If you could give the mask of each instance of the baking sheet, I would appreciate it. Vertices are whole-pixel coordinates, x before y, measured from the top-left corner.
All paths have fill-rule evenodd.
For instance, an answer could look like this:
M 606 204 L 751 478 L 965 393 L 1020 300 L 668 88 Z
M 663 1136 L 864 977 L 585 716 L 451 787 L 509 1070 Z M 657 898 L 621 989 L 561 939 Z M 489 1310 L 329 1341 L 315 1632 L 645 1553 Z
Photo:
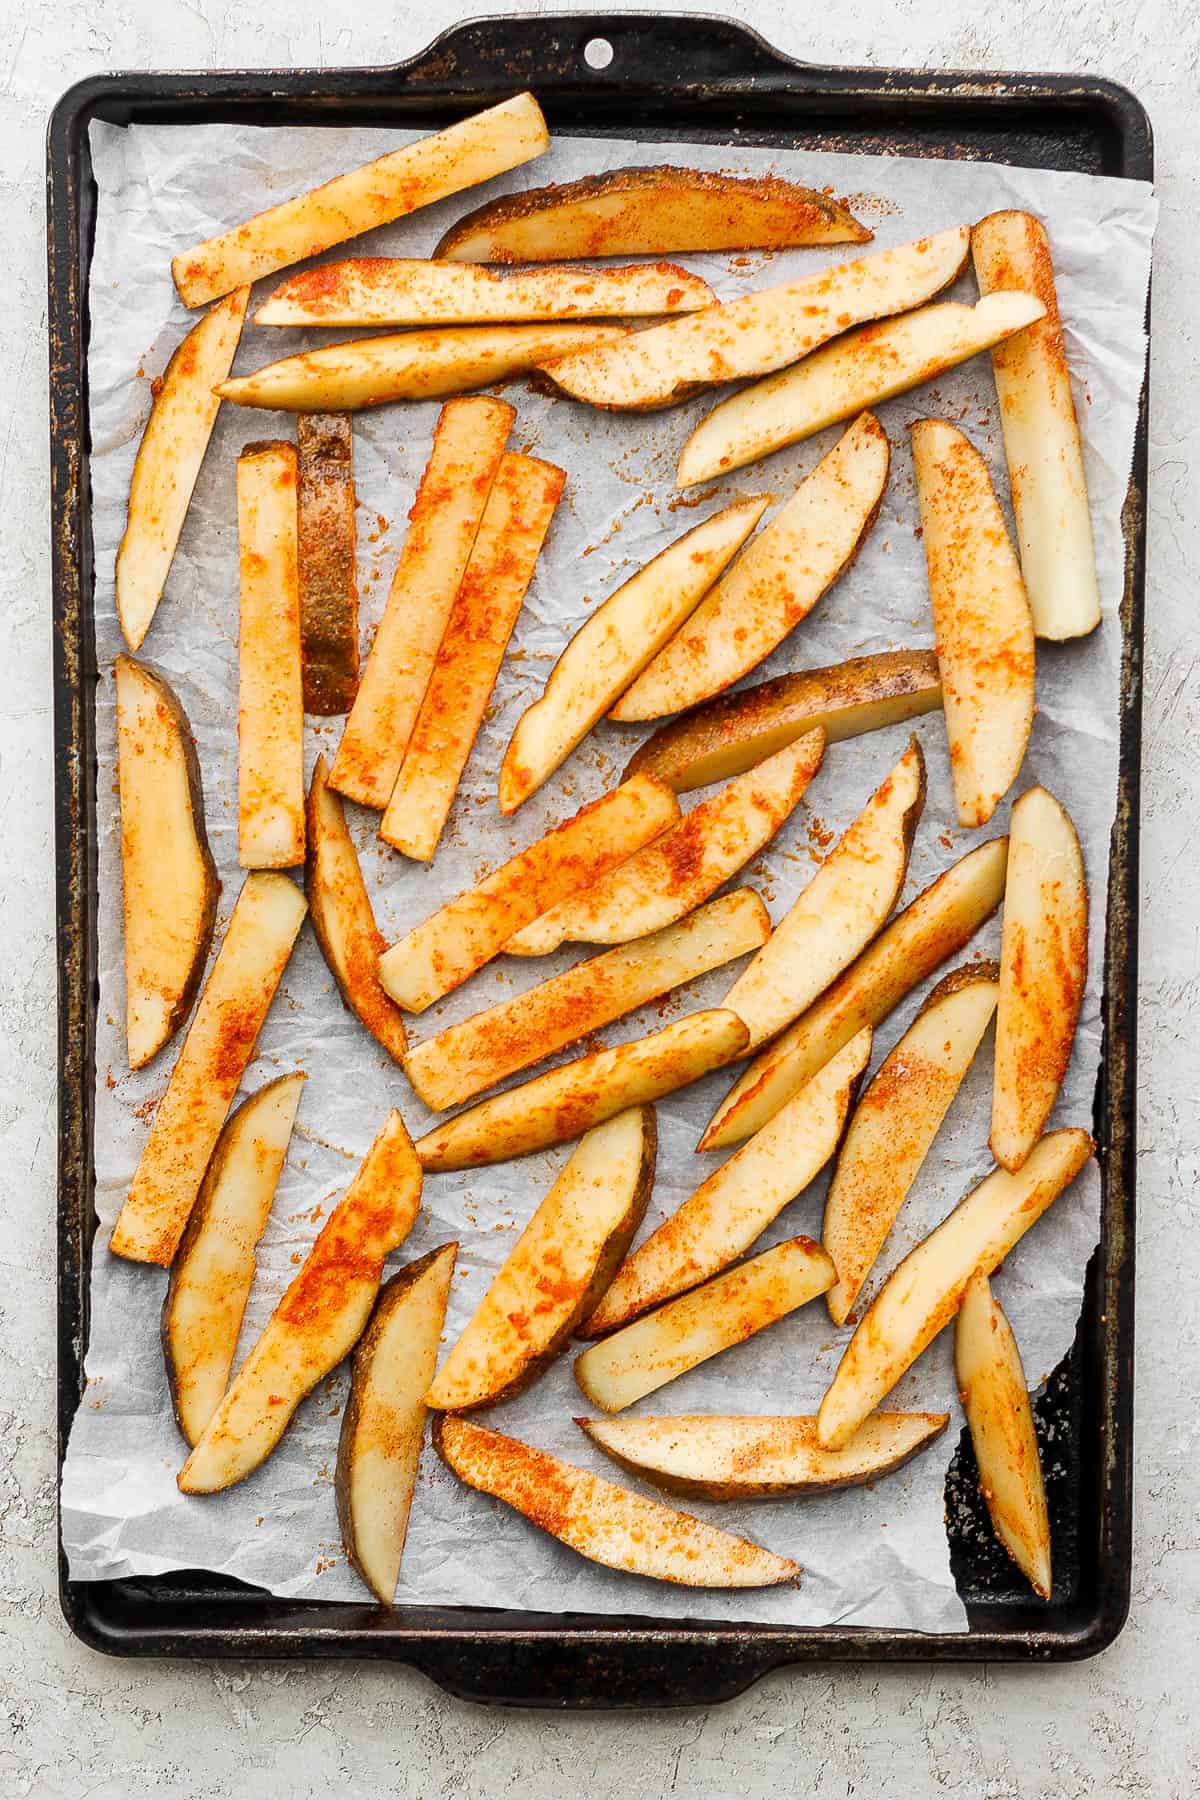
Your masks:
M 1080 829 L 1092 892 L 1091 977 L 1058 1122 L 1088 1123 L 1098 1058 L 1103 905 L 1116 778 L 1123 505 L 1145 352 L 1143 314 L 1156 205 L 1148 185 L 985 165 L 567 138 L 536 164 L 364 239 L 363 252 L 426 255 L 448 222 L 492 193 L 653 160 L 779 173 L 852 196 L 883 248 L 1007 205 L 1029 207 L 1048 219 L 1082 424 L 1106 619 L 1085 644 L 1039 647 L 1039 711 L 1021 784 L 1042 779 L 1067 802 Z M 225 1496 L 183 1498 L 173 1482 L 185 1451 L 170 1413 L 156 1331 L 165 1275 L 109 1257 L 105 1246 L 175 1052 L 135 1076 L 125 1069 L 112 684 L 105 678 L 98 694 L 101 990 L 97 1037 L 96 1158 L 98 1213 L 87 1381 L 63 1472 L 62 1522 L 71 1575 L 80 1580 L 206 1567 L 297 1597 L 361 1598 L 338 1541 L 331 1482 L 346 1370 L 320 1385 L 266 1466 Z M 805 1563 L 801 1587 L 720 1595 L 608 1575 L 556 1545 L 498 1503 L 461 1488 L 426 1450 L 398 1600 L 798 1624 L 854 1623 L 954 1632 L 967 1623 L 948 1570 L 941 1485 L 959 1424 L 947 1336 L 893 1393 L 892 1405 L 951 1409 L 951 1431 L 934 1450 L 874 1487 L 818 1499 L 693 1509 Z M 515 443 L 565 466 L 569 483 L 434 867 L 410 865 L 374 840 L 375 816 L 348 808 L 381 927 L 392 938 L 611 782 L 644 730 L 604 727 L 511 822 L 494 809 L 494 773 L 514 722 L 586 611 L 671 538 L 739 493 L 769 490 L 781 501 L 837 437 L 839 427 L 680 502 L 671 482 L 678 449 L 712 398 L 648 418 L 608 416 L 512 388 Z M 99 209 L 91 283 L 90 370 L 98 654 L 103 672 L 120 646 L 110 575 L 150 387 L 188 323 L 169 283 L 170 254 L 261 207 L 419 134 L 372 131 L 92 126 Z M 392 1103 L 417 1134 L 429 1120 L 399 1072 L 343 1009 L 310 931 L 303 932 L 245 1082 L 249 1091 L 287 1068 L 308 1071 L 296 1133 L 265 1239 L 238 1357 L 248 1348 Z M 171 678 L 191 718 L 202 758 L 210 839 L 225 883 L 217 942 L 236 895 L 236 539 L 233 460 L 243 442 L 294 430 L 290 416 L 223 408 L 163 602 L 143 652 Z M 985 357 L 879 410 L 893 442 L 893 472 L 879 520 L 855 565 L 775 656 L 751 677 L 932 639 L 905 426 L 926 412 L 951 417 L 981 446 L 1007 495 L 989 362 Z M 421 1218 L 393 1266 L 453 1236 L 461 1246 L 446 1339 L 451 1342 L 568 1154 L 568 1148 L 495 1168 L 427 1178 Z M 818 1302 L 640 1404 L 640 1412 L 814 1410 L 844 1343 Z M 1036 1383 L 1069 1345 L 1098 1224 L 1099 1179 L 1093 1166 L 1009 1258 L 996 1284 Z M 357 415 L 355 446 L 364 642 L 381 610 L 438 409 L 428 404 Z M 747 873 L 778 919 L 904 747 L 910 726 L 831 747 L 801 809 Z M 877 1281 L 985 1170 L 991 1063 L 986 1047 L 956 1101 L 885 1251 Z M 729 1077 L 717 1076 L 659 1104 L 660 1171 L 643 1236 L 717 1164 L 692 1147 Z M 615 1473 L 571 1422 L 583 1405 L 565 1357 L 530 1392 L 486 1420 L 604 1473 Z M 903 900 L 1004 822 L 968 835 L 954 824 L 941 716 L 916 722 L 929 765 L 929 794 Z M 863 252 L 833 250 L 687 258 L 725 297 Z M 497 963 L 420 1021 L 414 1039 L 541 978 L 580 952 L 540 961 Z M 738 964 L 603 1034 L 612 1043 L 724 996 Z M 329 336 L 247 328 L 235 370 L 249 369 Z M 820 1226 L 823 1180 L 789 1206 L 758 1247 Z M 909 1022 L 925 986 L 876 1033 L 876 1064 Z M 308 722 L 307 761 L 335 746 L 341 722 Z M 996 954 L 1000 927 L 993 920 L 970 950 Z

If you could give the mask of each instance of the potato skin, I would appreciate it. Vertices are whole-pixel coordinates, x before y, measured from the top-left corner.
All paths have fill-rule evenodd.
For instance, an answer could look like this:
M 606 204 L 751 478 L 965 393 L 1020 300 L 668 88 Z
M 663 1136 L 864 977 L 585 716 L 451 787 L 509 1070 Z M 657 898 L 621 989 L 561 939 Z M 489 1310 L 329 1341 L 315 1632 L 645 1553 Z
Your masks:
M 357 691 L 359 669 L 355 548 L 355 492 L 350 415 L 342 413 L 301 414 L 297 421 L 299 472 L 297 525 L 304 711 L 318 716 L 348 713 Z

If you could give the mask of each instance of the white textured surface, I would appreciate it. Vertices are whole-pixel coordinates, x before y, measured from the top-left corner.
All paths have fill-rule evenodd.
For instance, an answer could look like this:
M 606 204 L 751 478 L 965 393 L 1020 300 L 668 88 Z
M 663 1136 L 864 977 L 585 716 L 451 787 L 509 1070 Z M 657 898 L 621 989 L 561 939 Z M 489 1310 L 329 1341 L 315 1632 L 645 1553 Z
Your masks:
M 984 1795 L 993 1800 L 1134 1794 L 1184 1799 L 1200 1788 L 1200 1735 L 1195 1706 L 1198 1581 L 1194 1400 L 1197 1371 L 1195 1205 L 1200 1055 L 1188 1025 L 1200 999 L 1191 809 L 1200 774 L 1200 707 L 1189 576 L 1199 550 L 1193 325 L 1196 280 L 1194 115 L 1200 24 L 1186 7 L 999 0 L 960 23 L 942 4 L 849 0 L 809 39 L 780 0 L 746 0 L 736 11 L 788 51 L 829 61 L 1093 70 L 1128 82 L 1149 106 L 1156 129 L 1163 214 L 1157 249 L 1144 843 L 1138 1501 L 1133 1617 L 1118 1645 L 1095 1663 L 1051 1671 L 875 1670 L 776 1676 L 725 1708 L 620 1719 L 508 1715 L 459 1706 L 402 1669 L 122 1665 L 105 1662 L 71 1641 L 57 1612 L 53 1550 L 53 985 L 42 242 L 42 134 L 48 106 L 67 81 L 100 68 L 389 61 L 415 50 L 451 12 L 429 4 L 414 20 L 380 0 L 359 0 L 353 31 L 302 0 L 268 26 L 254 10 L 133 0 L 108 6 L 33 0 L 0 19 L 0 188 L 8 232 L 9 296 L 0 318 L 6 416 L 0 413 L 0 508 L 7 553 L 0 566 L 0 644 L 18 678 L 0 706 L 0 792 L 7 848 L 0 958 L 0 1112 L 8 1155 L 0 1308 L 0 1552 L 0 1786 L 5 1793 L 78 1796 L 374 1793 L 472 1795 L 656 1792 L 685 1794 Z

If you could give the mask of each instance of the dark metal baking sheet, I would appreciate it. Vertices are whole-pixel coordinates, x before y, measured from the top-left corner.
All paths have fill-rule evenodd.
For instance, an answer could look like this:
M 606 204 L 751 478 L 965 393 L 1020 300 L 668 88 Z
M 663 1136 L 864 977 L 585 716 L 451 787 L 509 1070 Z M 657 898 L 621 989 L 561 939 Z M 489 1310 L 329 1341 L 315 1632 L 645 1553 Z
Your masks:
M 101 75 L 74 86 L 53 111 L 48 136 L 49 310 L 59 996 L 59 1459 L 81 1390 L 93 1213 L 92 1100 L 96 967 L 95 668 L 87 396 L 88 272 L 96 209 L 88 149 L 89 122 L 375 124 L 434 129 L 526 86 L 534 89 L 554 131 L 778 144 L 814 149 L 974 159 L 1151 179 L 1152 130 L 1142 106 L 1122 87 L 1089 77 L 834 69 L 790 61 L 736 23 L 708 17 L 601 14 L 480 19 L 452 29 L 407 63 L 382 69 Z M 1099 1652 L 1123 1626 L 1130 1588 L 1138 814 L 1145 537 L 1146 389 L 1127 503 L 1119 787 L 1107 908 L 1103 1058 L 1094 1111 L 1102 1180 L 1102 1226 L 1074 1346 L 1038 1398 L 1039 1429 L 1052 1428 L 1062 1472 L 1050 1491 L 1057 1585 L 1049 1605 L 1027 1599 L 981 1529 L 970 1447 L 962 1442 L 946 1482 L 952 1565 L 970 1620 L 966 1634 L 935 1636 L 888 1629 L 743 1627 L 497 1610 L 286 1601 L 204 1573 L 90 1583 L 61 1580 L 62 1607 L 73 1630 L 92 1647 L 119 1655 L 389 1658 L 412 1664 L 458 1695 L 508 1704 L 611 1707 L 706 1703 L 731 1696 L 778 1665 L 838 1660 L 1065 1660 Z M 596 37 L 612 45 L 611 64 L 593 71 L 582 53 Z

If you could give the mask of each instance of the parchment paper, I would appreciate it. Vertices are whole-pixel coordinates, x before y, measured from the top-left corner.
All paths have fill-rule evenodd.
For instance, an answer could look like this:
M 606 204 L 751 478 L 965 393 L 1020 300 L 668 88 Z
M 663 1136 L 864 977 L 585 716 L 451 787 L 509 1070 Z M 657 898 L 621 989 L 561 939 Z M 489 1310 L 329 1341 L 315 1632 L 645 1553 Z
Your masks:
M 96 1075 L 97 1234 L 86 1392 L 74 1426 L 63 1482 L 62 1521 L 72 1576 L 96 1579 L 200 1566 L 295 1597 L 362 1598 L 339 1544 L 331 1480 L 347 1371 L 320 1385 L 264 1468 L 224 1496 L 185 1499 L 174 1484 L 185 1450 L 170 1412 L 157 1331 L 165 1274 L 110 1257 L 107 1240 L 175 1055 L 173 1047 L 137 1076 L 126 1070 L 111 658 L 120 646 L 111 579 L 133 459 L 150 403 L 149 385 L 189 324 L 168 277 L 171 253 L 406 139 L 406 133 L 358 130 L 112 127 L 91 128 L 99 204 L 91 289 L 91 407 L 99 662 L 100 993 Z M 561 138 L 538 163 L 362 240 L 362 253 L 427 255 L 448 222 L 494 193 L 653 160 L 781 174 L 852 196 L 884 248 L 1006 206 L 1032 208 L 1048 220 L 1085 444 L 1105 618 L 1097 634 L 1070 647 L 1039 646 L 1038 715 L 1020 786 L 1043 780 L 1068 804 L 1080 831 L 1093 898 L 1090 981 L 1057 1122 L 1089 1123 L 1096 1072 L 1108 840 L 1115 800 L 1123 500 L 1132 455 L 1155 200 L 1144 184 L 974 164 Z M 946 1333 L 894 1392 L 892 1405 L 951 1410 L 951 1429 L 932 1451 L 876 1486 L 819 1499 L 694 1508 L 806 1565 L 802 1586 L 728 1595 L 685 1590 L 604 1572 L 555 1543 L 501 1504 L 461 1487 L 426 1448 L 397 1599 L 727 1620 L 888 1625 L 943 1632 L 966 1628 L 948 1568 L 942 1480 L 961 1427 Z M 644 731 L 602 727 L 513 822 L 500 820 L 494 776 L 511 728 L 586 611 L 674 536 L 738 494 L 768 489 L 781 501 L 837 438 L 839 426 L 681 504 L 671 479 L 679 447 L 713 397 L 650 417 L 623 417 L 537 396 L 514 384 L 515 442 L 563 465 L 569 482 L 437 859 L 427 871 L 376 843 L 375 816 L 348 807 L 380 924 L 390 940 L 609 784 Z M 393 1103 L 416 1135 L 429 1121 L 401 1074 L 344 1009 L 306 926 L 262 1035 L 246 1091 L 293 1067 L 309 1074 L 238 1351 L 244 1355 Z M 197 732 L 209 829 L 224 883 L 217 944 L 241 882 L 236 862 L 237 557 L 234 458 L 244 441 L 294 432 L 290 416 L 222 408 L 162 604 L 143 651 L 173 681 Z M 985 451 L 1007 505 L 1007 484 L 987 356 L 880 410 L 895 452 L 882 512 L 856 564 L 753 679 L 932 638 L 906 427 L 924 413 L 949 416 Z M 483 1171 L 427 1177 L 420 1219 L 393 1266 L 453 1237 L 461 1246 L 445 1342 L 452 1342 L 569 1152 L 566 1148 Z M 641 1403 L 643 1413 L 814 1411 L 844 1344 L 819 1301 Z M 1072 1339 L 1086 1262 L 1098 1236 L 1098 1176 L 1092 1166 L 1008 1259 L 996 1283 L 1035 1385 L 1052 1369 Z M 432 403 L 359 413 L 354 426 L 364 644 L 381 610 L 437 412 Z M 805 803 L 748 873 L 778 919 L 904 748 L 909 726 L 832 746 Z M 876 1282 L 989 1167 L 990 1036 L 953 1107 L 877 1267 Z M 659 1176 L 643 1236 L 717 1165 L 693 1146 L 730 1077 L 719 1074 L 660 1104 Z M 487 1422 L 622 1480 L 571 1421 L 584 1407 L 566 1355 L 527 1395 L 486 1415 Z M 941 714 L 918 721 L 930 787 L 903 902 L 976 842 L 1006 828 L 1007 805 L 984 832 L 964 835 L 954 821 Z M 727 296 L 863 252 L 844 249 L 684 259 Z M 496 963 L 414 1026 L 415 1039 L 565 965 L 573 951 L 547 961 Z M 604 1033 L 614 1043 L 724 996 L 740 963 Z M 330 337 L 246 326 L 238 372 Z M 824 1180 L 783 1213 L 758 1247 L 821 1226 Z M 876 1033 L 875 1066 L 909 1022 L 928 983 Z M 335 747 L 341 722 L 308 722 L 307 759 Z M 997 955 L 1000 926 L 993 920 L 970 950 Z

